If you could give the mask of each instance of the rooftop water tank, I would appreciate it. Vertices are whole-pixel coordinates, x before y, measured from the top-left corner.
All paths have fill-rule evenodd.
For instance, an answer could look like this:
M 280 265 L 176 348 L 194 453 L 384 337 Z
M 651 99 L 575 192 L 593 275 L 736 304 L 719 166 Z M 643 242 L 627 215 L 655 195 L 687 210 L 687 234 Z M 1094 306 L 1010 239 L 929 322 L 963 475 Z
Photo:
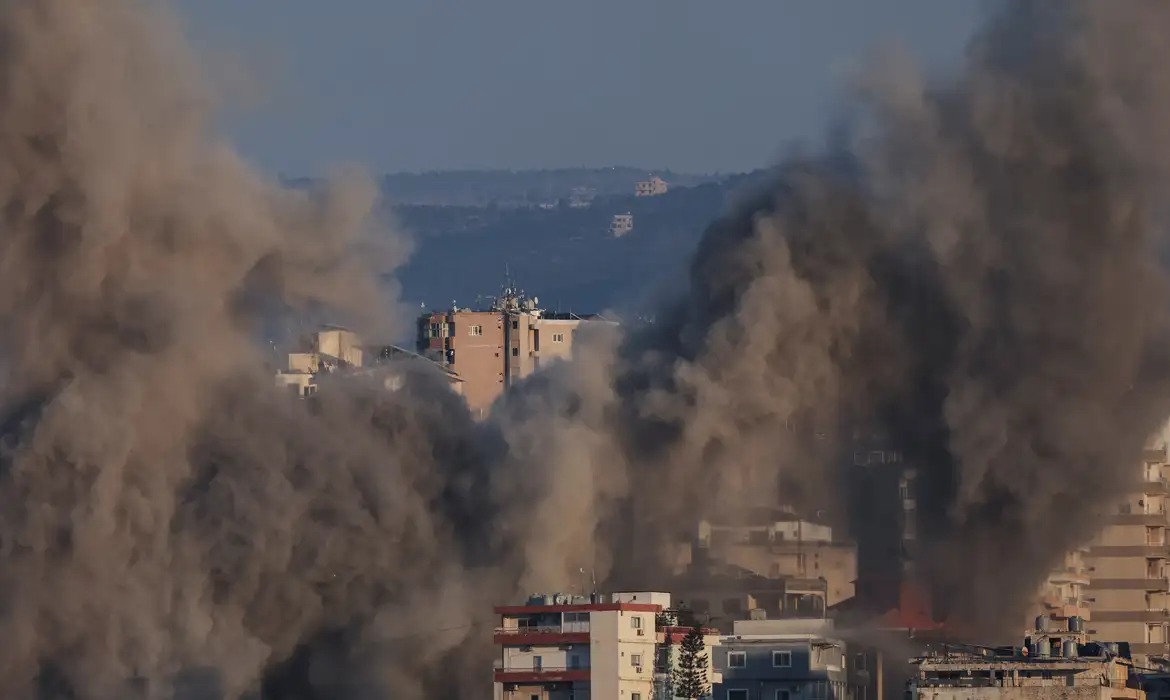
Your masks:
M 1039 658 L 1046 658 L 1050 657 L 1052 652 L 1051 647 L 1051 641 L 1047 638 L 1042 638 L 1037 641 L 1035 656 Z
M 1062 656 L 1071 659 L 1079 657 L 1078 650 L 1078 646 L 1076 640 L 1065 640 L 1063 644 Z
M 1068 621 L 1068 625 L 1069 631 L 1076 633 L 1082 633 L 1084 630 L 1084 619 L 1079 616 L 1071 616 Z
M 1049 618 L 1047 615 L 1041 615 L 1036 617 L 1035 624 L 1035 630 L 1039 632 L 1046 632 L 1050 630 L 1048 628 Z

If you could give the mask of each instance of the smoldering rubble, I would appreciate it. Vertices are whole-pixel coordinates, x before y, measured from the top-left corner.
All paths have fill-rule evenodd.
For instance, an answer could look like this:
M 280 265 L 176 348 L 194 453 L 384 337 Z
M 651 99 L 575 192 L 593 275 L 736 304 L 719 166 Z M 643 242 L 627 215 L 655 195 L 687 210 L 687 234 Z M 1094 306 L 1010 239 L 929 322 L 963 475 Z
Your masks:
M 532 377 L 478 424 L 439 380 L 418 373 L 392 394 L 355 376 L 329 382 L 313 401 L 288 401 L 265 374 L 257 331 L 267 319 L 323 310 L 360 328 L 391 307 L 377 279 L 399 261 L 368 254 L 367 242 L 398 239 L 376 222 L 374 187 L 351 177 L 320 193 L 285 192 L 255 173 L 209 130 L 213 104 L 172 20 L 160 8 L 133 0 L 2 0 L 0 4 L 0 398 L 3 451 L 0 456 L 0 695 L 15 698 L 402 698 L 487 696 L 489 606 L 528 591 L 570 588 L 584 566 L 614 585 L 650 585 L 670 542 L 696 518 L 779 501 L 841 509 L 840 442 L 858 424 L 885 434 L 920 465 L 926 486 L 926 575 L 961 620 L 1009 617 L 1054 560 L 1092 534 L 1100 512 L 1125 489 L 1145 439 L 1170 415 L 1163 213 L 1170 156 L 1170 88 L 1159 78 L 1170 11 L 1163 3 L 1019 2 L 1003 5 L 972 43 L 959 76 L 933 83 L 891 55 L 856 84 L 854 106 L 822 155 L 782 164 L 774 182 L 713 224 L 695 255 L 687 292 L 658 314 L 659 323 L 583 342 L 576 358 Z

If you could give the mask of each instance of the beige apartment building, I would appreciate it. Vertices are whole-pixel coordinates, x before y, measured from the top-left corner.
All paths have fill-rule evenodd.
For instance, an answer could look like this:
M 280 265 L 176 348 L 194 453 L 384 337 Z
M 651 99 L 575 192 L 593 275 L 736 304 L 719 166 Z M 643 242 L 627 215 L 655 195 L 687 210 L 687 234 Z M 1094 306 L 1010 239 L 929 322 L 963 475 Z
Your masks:
M 613 322 L 594 315 L 586 316 L 546 312 L 536 307 L 537 300 L 507 288 L 488 310 L 457 309 L 426 314 L 419 319 L 418 351 L 456 374 L 463 382 L 463 394 L 471 410 L 480 418 L 485 417 L 496 399 L 511 385 L 531 375 L 552 361 L 571 358 L 576 336 L 584 324 Z
M 750 519 L 736 524 L 700 522 L 690 557 L 692 563 L 702 565 L 732 566 L 769 579 L 787 578 L 821 580 L 825 582 L 825 603 L 830 607 L 854 596 L 857 576 L 857 547 L 853 542 L 836 539 L 830 526 L 802 519 L 783 509 L 769 511 L 750 514 Z
M 1170 655 L 1167 631 L 1170 613 L 1166 531 L 1167 523 L 1167 480 L 1170 475 L 1166 443 L 1160 440 L 1144 452 L 1141 482 L 1119 507 L 1106 526 L 1093 541 L 1086 558 L 1089 576 L 1088 600 L 1092 608 L 1092 621 L 1089 627 L 1094 639 L 1113 642 L 1129 642 L 1136 662 L 1140 665 Z
M 656 617 L 670 606 L 670 593 L 638 592 L 607 595 L 575 596 L 564 594 L 532 596 L 524 605 L 496 607 L 501 622 L 492 636 L 499 652 L 494 671 L 494 700 L 653 700 L 660 674 L 655 675 L 659 637 L 656 631 Z
M 1067 629 L 1071 618 L 1078 618 L 1083 622 L 1091 621 L 1091 607 L 1088 601 L 1089 572 L 1086 560 L 1090 548 L 1085 546 L 1066 553 L 1063 559 L 1049 574 L 1039 588 L 1035 602 L 1029 609 L 1023 628 L 1027 633 L 1033 629 L 1036 619 L 1042 616 L 1048 619 L 1056 628 Z

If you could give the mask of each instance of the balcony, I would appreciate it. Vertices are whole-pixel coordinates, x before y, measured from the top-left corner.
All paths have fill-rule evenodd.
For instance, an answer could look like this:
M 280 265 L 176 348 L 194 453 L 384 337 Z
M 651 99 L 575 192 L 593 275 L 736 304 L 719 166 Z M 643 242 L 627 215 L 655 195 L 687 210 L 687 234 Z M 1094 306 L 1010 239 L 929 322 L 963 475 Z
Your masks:
M 493 635 L 494 644 L 512 646 L 558 645 L 569 644 L 589 644 L 590 639 L 589 625 L 571 624 L 561 626 L 547 626 L 504 627 L 496 628 Z
M 555 667 L 544 666 L 533 669 L 494 669 L 494 681 L 500 683 L 543 683 L 566 682 L 588 682 L 590 678 L 590 667 Z
M 1054 583 L 1071 583 L 1085 585 L 1089 583 L 1090 578 L 1086 567 L 1081 566 L 1079 567 L 1065 567 L 1052 571 L 1049 575 L 1048 579 Z

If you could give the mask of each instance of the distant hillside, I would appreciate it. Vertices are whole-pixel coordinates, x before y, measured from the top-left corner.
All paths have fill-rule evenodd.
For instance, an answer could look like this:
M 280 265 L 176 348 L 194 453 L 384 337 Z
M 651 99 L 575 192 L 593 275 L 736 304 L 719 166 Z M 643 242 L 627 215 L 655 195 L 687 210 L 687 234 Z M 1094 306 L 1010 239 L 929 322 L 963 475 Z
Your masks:
M 600 169 L 589 169 L 452 171 L 421 173 L 405 173 L 386 175 L 382 180 L 383 191 L 389 200 L 397 204 L 472 206 L 535 206 L 569 198 L 576 187 L 590 190 L 597 196 L 632 195 L 636 182 L 646 179 L 653 172 L 675 186 L 692 186 L 715 180 L 717 176 L 693 175 L 628 167 L 613 167 Z
M 554 204 L 559 200 L 570 198 L 578 187 L 600 197 L 632 195 L 636 183 L 654 174 L 663 178 L 672 186 L 687 187 L 718 180 L 719 175 L 695 175 L 628 167 L 612 167 L 599 169 L 576 168 L 547 170 L 479 170 L 389 174 L 381 178 L 382 190 L 387 200 L 397 205 L 496 206 L 505 208 Z M 286 184 L 296 187 L 307 187 L 315 182 L 310 178 L 286 179 Z
M 738 193 L 764 176 L 753 173 L 687 187 L 677 187 L 659 197 L 636 198 L 631 195 L 599 197 L 591 208 L 573 209 L 564 202 L 552 209 L 528 208 L 427 206 L 411 205 L 394 207 L 399 224 L 416 239 L 417 251 L 398 276 L 406 299 L 433 308 L 445 308 L 453 302 L 468 307 L 499 292 L 507 267 L 521 288 L 538 296 L 545 309 L 588 312 L 636 304 L 648 290 L 683 271 L 695 246 L 708 224 L 723 212 Z M 608 229 L 613 213 L 632 212 L 636 224 L 633 232 L 617 239 L 609 235 Z

